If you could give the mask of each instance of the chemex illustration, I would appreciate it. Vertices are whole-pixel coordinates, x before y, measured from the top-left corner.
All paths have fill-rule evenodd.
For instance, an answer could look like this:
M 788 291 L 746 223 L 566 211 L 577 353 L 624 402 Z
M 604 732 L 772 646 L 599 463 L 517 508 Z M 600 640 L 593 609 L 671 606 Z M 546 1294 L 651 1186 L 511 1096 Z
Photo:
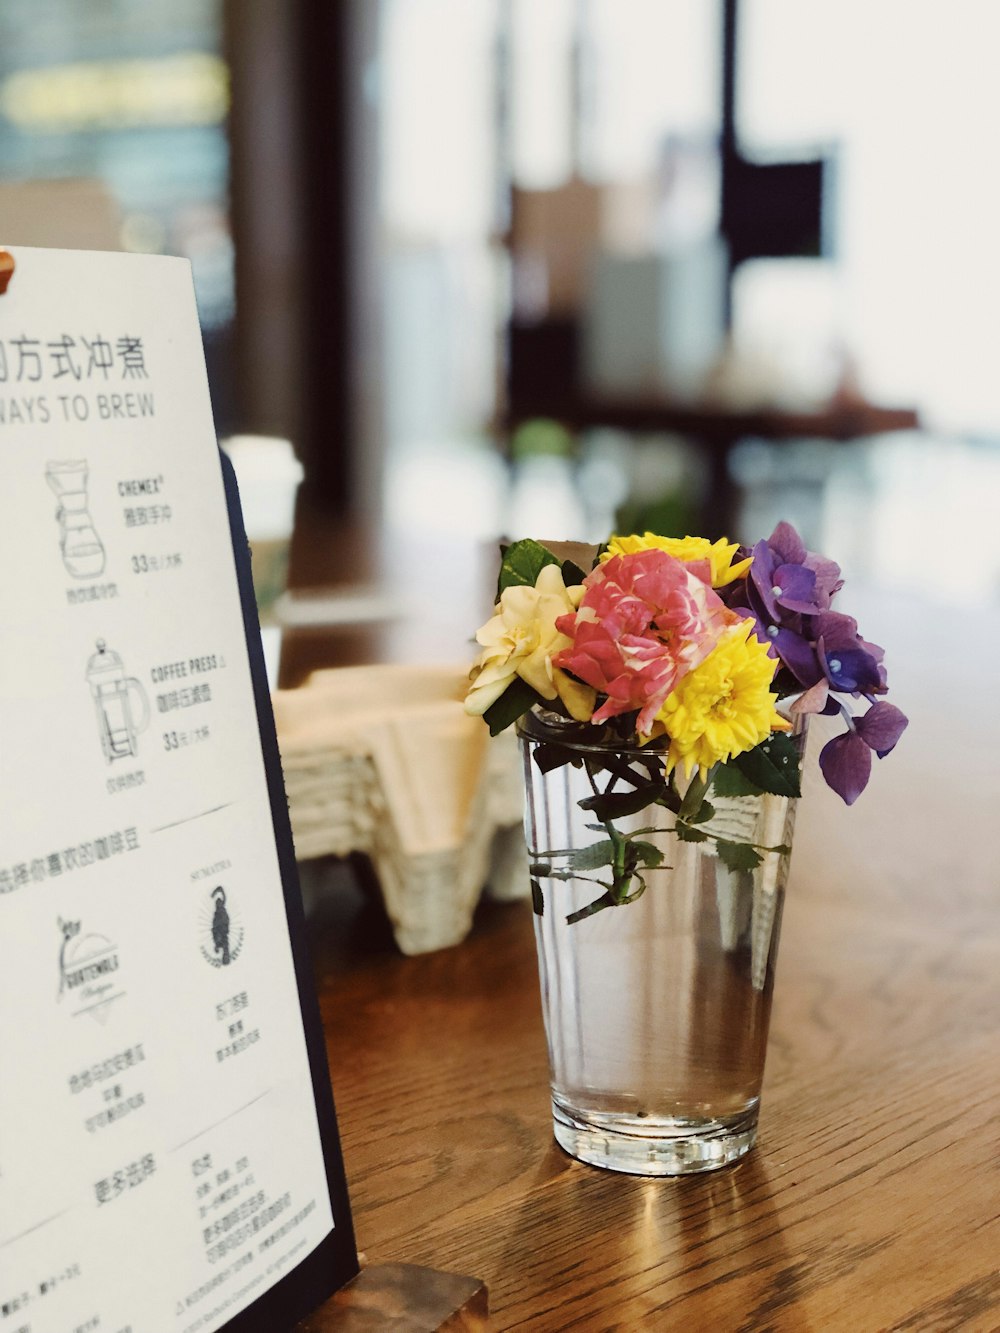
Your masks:
M 95 708 L 102 747 L 108 764 L 119 758 L 134 757 L 138 752 L 137 736 L 149 723 L 149 703 L 145 692 L 138 679 L 126 675 L 121 657 L 107 647 L 103 638 L 96 641 L 97 652 L 89 658 L 86 674 Z
M 95 529 L 89 512 L 87 488 L 89 471 L 87 459 L 49 461 L 46 468 L 46 481 L 60 501 L 56 514 L 60 530 L 60 548 L 65 569 L 75 578 L 92 578 L 101 574 L 105 566 L 105 550 Z
M 222 885 L 218 885 L 211 892 L 211 908 L 207 907 L 203 920 L 203 939 L 201 950 L 204 957 L 213 967 L 224 967 L 234 963 L 241 950 L 244 934 L 243 928 L 227 899 L 226 891 Z

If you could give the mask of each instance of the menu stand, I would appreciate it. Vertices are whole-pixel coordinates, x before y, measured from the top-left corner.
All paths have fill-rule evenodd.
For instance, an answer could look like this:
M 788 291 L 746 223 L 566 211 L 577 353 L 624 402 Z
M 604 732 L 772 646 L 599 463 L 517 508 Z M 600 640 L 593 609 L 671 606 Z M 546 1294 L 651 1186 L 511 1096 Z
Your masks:
M 485 1333 L 488 1327 L 488 1293 L 483 1281 L 409 1264 L 378 1264 L 365 1268 L 318 1310 L 296 1326 L 294 1333 Z
M 22 577 L 3 588 L 4 629 L 13 647 L 0 692 L 6 763 L 0 786 L 8 816 L 0 843 L 0 993 L 7 1013 L 14 996 L 31 1016 L 0 1025 L 0 1064 L 28 1071 L 17 1087 L 24 1104 L 0 1107 L 0 1323 L 13 1314 L 18 1327 L 171 1328 L 177 1333 L 339 1333 L 486 1329 L 487 1291 L 482 1281 L 403 1264 L 373 1266 L 360 1274 L 252 583 L 249 552 L 233 466 L 216 448 L 189 269 L 175 259 L 23 249 L 16 258 L 0 247 L 0 418 L 4 442 L 4 567 L 23 561 Z M 35 522 L 49 490 L 58 495 L 57 525 Z M 118 1257 L 133 1244 L 134 1271 L 122 1278 Z M 43 720 L 21 723 L 29 699 Z M 142 735 L 161 714 L 162 735 Z

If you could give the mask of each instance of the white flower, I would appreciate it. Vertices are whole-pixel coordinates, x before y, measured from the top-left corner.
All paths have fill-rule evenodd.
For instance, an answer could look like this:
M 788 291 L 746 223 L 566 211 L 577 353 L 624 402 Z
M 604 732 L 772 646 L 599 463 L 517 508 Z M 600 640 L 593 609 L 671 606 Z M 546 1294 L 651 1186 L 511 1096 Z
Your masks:
M 470 686 L 465 702 L 466 713 L 481 716 L 504 692 L 517 675 L 546 700 L 561 699 L 573 717 L 583 722 L 590 719 L 596 697 L 594 690 L 576 681 L 552 665 L 552 656 L 571 645 L 569 638 L 557 629 L 557 618 L 575 612 L 584 591 L 583 586 L 565 587 L 560 566 L 547 563 L 539 573 L 534 587 L 516 584 L 503 590 L 494 617 L 479 630 L 476 637 L 483 650 L 472 669 Z

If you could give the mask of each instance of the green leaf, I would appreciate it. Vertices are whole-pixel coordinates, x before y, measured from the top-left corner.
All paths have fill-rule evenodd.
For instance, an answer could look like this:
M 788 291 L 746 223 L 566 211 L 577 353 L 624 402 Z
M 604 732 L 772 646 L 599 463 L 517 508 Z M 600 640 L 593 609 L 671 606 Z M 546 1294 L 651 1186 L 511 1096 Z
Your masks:
M 734 797 L 755 796 L 761 794 L 761 789 L 752 782 L 736 766 L 734 761 L 718 765 L 712 784 L 712 792 L 719 797 Z
M 629 844 L 636 854 L 636 863 L 649 868 L 659 867 L 663 861 L 663 852 L 651 843 L 632 839 Z
M 795 799 L 801 795 L 798 751 L 793 741 L 786 734 L 778 733 L 773 735 L 753 749 L 736 756 L 732 761 L 743 775 L 763 791 Z
M 688 822 L 692 824 L 701 824 L 710 820 L 715 815 L 715 807 L 708 800 L 703 800 L 700 806 L 696 812 L 688 817 Z
M 547 565 L 560 563 L 553 554 L 535 540 L 530 538 L 520 540 L 505 548 L 501 547 L 501 565 L 498 582 L 498 595 L 508 587 L 521 585 L 534 586 L 541 569 Z
M 561 569 L 564 583 L 567 587 L 570 587 L 582 584 L 586 576 L 585 572 L 574 562 L 568 559 L 563 561 Z
M 716 845 L 719 858 L 731 871 L 751 871 L 761 864 L 763 858 L 750 844 L 733 842 L 722 839 L 716 839 Z
M 683 841 L 695 843 L 704 842 L 708 840 L 709 835 L 700 829 L 692 827 L 678 820 L 675 825 L 674 831 L 678 838 Z
M 608 838 L 574 850 L 570 858 L 570 864 L 574 871 L 594 869 L 603 866 L 609 866 L 614 864 L 616 847 L 614 843 Z
M 640 786 L 650 794 L 649 799 L 653 800 L 662 783 L 662 777 L 651 776 L 645 767 L 641 772 L 636 769 L 624 758 L 620 758 L 611 752 L 603 753 L 594 753 L 587 756 L 586 763 L 587 770 L 595 777 L 604 772 L 611 774 L 631 787 Z M 588 743 L 593 737 L 588 734 L 585 738 Z
M 534 706 L 546 702 L 528 684 L 519 677 L 515 677 L 503 693 L 484 711 L 483 718 L 488 724 L 491 736 L 496 736 Z
M 610 821 L 637 813 L 655 802 L 656 797 L 643 787 L 632 791 L 593 795 L 583 799 L 579 803 L 580 807 L 595 814 L 603 821 Z
M 533 751 L 533 760 L 542 773 L 546 773 L 565 764 L 577 764 L 581 762 L 577 753 L 569 748 L 554 744 L 535 744 Z
M 541 885 L 538 879 L 534 875 L 530 876 L 532 906 L 534 914 L 540 916 L 544 915 L 544 899 Z

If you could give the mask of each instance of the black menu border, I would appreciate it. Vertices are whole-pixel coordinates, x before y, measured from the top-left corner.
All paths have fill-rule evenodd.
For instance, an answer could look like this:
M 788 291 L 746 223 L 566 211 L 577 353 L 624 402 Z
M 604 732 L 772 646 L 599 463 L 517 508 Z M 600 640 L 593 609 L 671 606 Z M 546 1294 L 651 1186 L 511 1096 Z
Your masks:
M 334 1225 L 333 1230 L 306 1258 L 222 1327 L 225 1333 L 283 1333 L 319 1306 L 359 1272 L 356 1246 L 321 1018 L 307 943 L 305 921 L 284 783 L 252 581 L 250 556 L 233 465 L 219 450 L 264 765 L 300 1009 Z

